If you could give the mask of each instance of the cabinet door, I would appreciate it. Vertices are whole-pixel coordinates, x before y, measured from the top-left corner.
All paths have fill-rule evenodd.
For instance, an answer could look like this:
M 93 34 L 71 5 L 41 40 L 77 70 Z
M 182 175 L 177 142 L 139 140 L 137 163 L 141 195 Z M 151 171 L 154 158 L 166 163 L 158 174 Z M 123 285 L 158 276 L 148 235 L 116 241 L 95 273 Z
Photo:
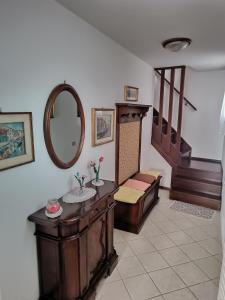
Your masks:
M 93 223 L 90 227 L 88 231 L 88 237 L 87 241 L 88 251 L 88 267 L 89 279 L 90 281 L 94 274 L 95 275 L 100 267 L 101 263 L 103 263 L 106 258 L 106 215 L 104 214 Z

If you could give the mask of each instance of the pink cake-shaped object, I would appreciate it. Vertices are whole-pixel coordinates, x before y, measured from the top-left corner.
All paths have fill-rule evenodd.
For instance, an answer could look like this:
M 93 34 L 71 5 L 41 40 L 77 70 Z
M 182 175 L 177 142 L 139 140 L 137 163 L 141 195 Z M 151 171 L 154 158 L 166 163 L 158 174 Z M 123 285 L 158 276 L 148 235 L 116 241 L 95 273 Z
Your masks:
M 124 183 L 123 187 L 124 186 L 135 189 L 141 191 L 146 191 L 151 185 L 147 183 L 137 180 L 133 179 L 129 179 Z

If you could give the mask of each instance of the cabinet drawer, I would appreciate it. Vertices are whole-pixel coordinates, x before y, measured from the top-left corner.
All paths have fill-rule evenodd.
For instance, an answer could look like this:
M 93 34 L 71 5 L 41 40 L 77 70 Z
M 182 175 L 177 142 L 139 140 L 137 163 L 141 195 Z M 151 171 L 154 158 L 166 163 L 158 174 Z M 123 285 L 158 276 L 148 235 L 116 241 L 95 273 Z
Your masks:
M 106 199 L 102 199 L 104 200 L 98 201 L 98 203 L 94 206 L 93 207 L 90 213 L 90 220 L 92 220 L 99 216 L 106 208 L 107 207 L 107 203 Z
M 115 203 L 114 196 L 114 194 L 111 194 L 107 196 L 107 201 L 108 203 L 107 204 L 109 208 Z

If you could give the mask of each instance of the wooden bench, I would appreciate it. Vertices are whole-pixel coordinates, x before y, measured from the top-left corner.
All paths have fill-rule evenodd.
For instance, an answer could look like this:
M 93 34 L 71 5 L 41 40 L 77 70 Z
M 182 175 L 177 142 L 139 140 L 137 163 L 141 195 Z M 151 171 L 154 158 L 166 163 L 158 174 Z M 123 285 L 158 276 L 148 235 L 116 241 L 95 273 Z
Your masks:
M 137 203 L 133 204 L 117 201 L 114 213 L 114 227 L 118 229 L 138 234 L 140 231 L 144 223 L 150 212 L 154 206 L 158 201 L 159 197 L 158 196 L 158 191 L 159 189 L 161 176 L 159 176 L 153 184 L 146 190 L 144 195 L 140 197 Z

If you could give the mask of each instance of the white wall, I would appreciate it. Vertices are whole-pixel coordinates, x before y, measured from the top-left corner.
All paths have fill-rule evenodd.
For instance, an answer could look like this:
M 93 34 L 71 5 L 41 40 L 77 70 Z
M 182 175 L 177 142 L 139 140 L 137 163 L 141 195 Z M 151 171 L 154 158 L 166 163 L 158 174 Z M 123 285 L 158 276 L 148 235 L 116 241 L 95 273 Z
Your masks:
M 222 153 L 222 142 L 219 133 L 219 121 L 223 97 L 225 90 L 225 71 L 207 71 L 201 72 L 188 68 L 186 69 L 185 89 L 185 96 L 193 105 L 197 107 L 197 111 L 195 112 L 187 106 L 184 106 L 183 113 L 182 136 L 192 147 L 192 156 L 195 157 L 214 159 L 220 160 Z M 163 169 L 165 176 L 163 182 L 165 186 L 170 187 L 171 168 L 161 156 L 158 162 L 158 168 Z M 178 112 L 178 96 L 174 96 L 174 103 L 173 116 L 177 116 Z M 155 106 L 158 107 L 159 97 L 159 83 L 154 94 Z M 167 120 L 168 108 L 168 101 L 164 106 L 164 116 Z M 166 87 L 165 94 L 165 99 L 168 99 L 169 89 Z M 174 127 L 176 130 L 176 120 L 174 117 L 173 122 Z M 158 152 L 155 156 L 153 150 L 153 154 L 156 159 Z
M 222 144 L 219 133 L 220 122 L 219 122 L 222 105 L 223 96 L 225 91 L 225 71 L 216 71 L 198 72 L 188 68 L 186 82 L 187 85 L 185 94 L 188 99 L 197 107 L 198 111 L 194 112 L 187 108 L 184 110 L 183 129 L 182 133 L 184 137 L 192 147 L 192 156 L 205 158 L 216 159 L 220 160 L 222 153 Z
M 59 197 L 70 189 L 73 181 L 72 174 L 77 171 L 88 174 L 87 167 L 88 161 L 101 155 L 105 156 L 101 174 L 105 178 L 114 179 L 114 142 L 94 148 L 91 147 L 91 128 L 90 119 L 92 107 L 113 107 L 115 102 L 123 99 L 123 87 L 127 84 L 139 87 L 140 93 L 140 98 L 143 103 L 150 103 L 152 99 L 152 69 L 147 65 L 108 38 L 52 0 L 8 0 L 0 2 L 0 106 L 4 112 L 29 111 L 33 112 L 33 118 L 35 153 L 36 159 L 33 163 L 0 172 L 0 284 L 3 300 L 36 300 L 38 296 L 38 287 L 36 249 L 34 233 L 34 225 L 27 221 L 27 216 L 43 206 L 49 198 Z M 76 89 L 83 104 L 86 121 L 86 134 L 84 147 L 80 159 L 71 169 L 63 170 L 56 167 L 50 159 L 46 150 L 43 134 L 43 118 L 46 101 L 52 89 L 65 80 Z M 147 141 L 142 152 L 149 156 L 142 160 L 151 159 L 147 151 L 150 142 L 151 115 L 144 120 L 143 140 Z

